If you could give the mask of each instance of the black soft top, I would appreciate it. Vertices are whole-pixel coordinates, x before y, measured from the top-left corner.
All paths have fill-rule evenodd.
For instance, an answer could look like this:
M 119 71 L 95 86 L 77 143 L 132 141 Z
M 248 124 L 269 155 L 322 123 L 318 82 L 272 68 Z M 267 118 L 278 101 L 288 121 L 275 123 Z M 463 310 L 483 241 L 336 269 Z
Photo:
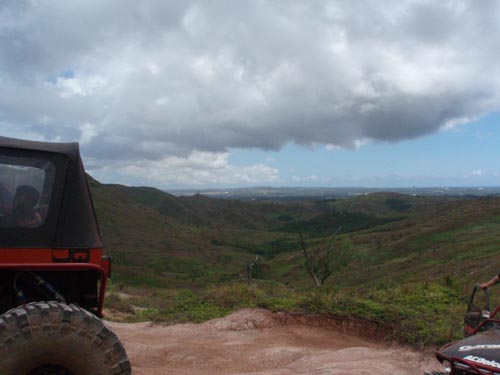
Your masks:
M 0 137 L 0 160 L 9 160 L 9 164 L 17 164 L 21 167 L 30 166 L 36 167 L 51 164 L 51 182 L 50 197 L 46 198 L 49 203 L 43 223 L 37 227 L 0 226 L 0 248 L 12 247 L 71 248 L 69 249 L 98 248 L 102 246 L 95 213 L 87 181 L 79 151 L 78 143 L 56 143 L 29 141 Z
M 2 148 L 16 150 L 39 151 L 60 154 L 72 159 L 74 162 L 78 162 L 80 159 L 79 148 L 78 143 L 64 143 L 44 142 L 24 140 L 17 139 L 4 137 L 0 137 L 0 147 Z

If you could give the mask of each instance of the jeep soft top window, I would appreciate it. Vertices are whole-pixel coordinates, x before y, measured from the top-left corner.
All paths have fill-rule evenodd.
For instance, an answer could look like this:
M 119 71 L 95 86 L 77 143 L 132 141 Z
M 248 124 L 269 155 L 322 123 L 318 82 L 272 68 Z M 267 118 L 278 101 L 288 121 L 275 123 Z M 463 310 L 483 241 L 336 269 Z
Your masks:
M 21 157 L 0 155 L 0 227 L 9 228 L 36 228 L 40 226 L 45 222 L 49 208 L 55 174 L 55 167 L 52 162 L 46 160 L 29 157 Z

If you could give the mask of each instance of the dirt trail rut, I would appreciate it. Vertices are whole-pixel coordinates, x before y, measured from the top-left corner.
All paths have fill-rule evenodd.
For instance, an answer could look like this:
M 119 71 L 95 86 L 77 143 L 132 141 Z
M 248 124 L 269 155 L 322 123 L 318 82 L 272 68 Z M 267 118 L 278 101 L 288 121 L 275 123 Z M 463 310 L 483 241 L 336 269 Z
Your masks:
M 437 370 L 438 364 L 431 354 L 423 354 L 403 347 L 384 344 L 320 327 L 289 323 L 285 324 L 269 311 L 258 309 L 243 309 L 227 317 L 210 321 L 200 324 L 182 324 L 170 326 L 157 325 L 150 323 L 109 323 L 112 329 L 119 335 L 125 346 L 132 364 L 134 375 L 257 375 L 421 375 L 426 371 Z

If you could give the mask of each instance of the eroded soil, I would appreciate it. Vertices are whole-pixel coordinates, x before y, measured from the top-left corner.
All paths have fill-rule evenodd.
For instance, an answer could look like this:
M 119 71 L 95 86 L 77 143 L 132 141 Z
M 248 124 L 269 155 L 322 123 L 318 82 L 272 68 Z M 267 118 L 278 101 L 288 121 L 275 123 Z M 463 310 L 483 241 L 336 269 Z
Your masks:
M 342 333 L 342 330 L 322 327 L 321 324 L 309 324 L 296 319 L 285 319 L 266 310 L 258 309 L 243 309 L 227 317 L 210 321 L 200 324 L 182 324 L 165 326 L 149 323 L 108 323 L 123 341 L 132 364 L 134 375 L 227 375 L 231 374 L 252 375 L 421 375 L 426 371 L 439 369 L 439 365 L 430 353 L 425 354 L 396 345 L 389 345 L 378 340 L 373 332 L 367 329 L 365 333 L 372 337 L 361 338 L 362 331 L 355 335 Z

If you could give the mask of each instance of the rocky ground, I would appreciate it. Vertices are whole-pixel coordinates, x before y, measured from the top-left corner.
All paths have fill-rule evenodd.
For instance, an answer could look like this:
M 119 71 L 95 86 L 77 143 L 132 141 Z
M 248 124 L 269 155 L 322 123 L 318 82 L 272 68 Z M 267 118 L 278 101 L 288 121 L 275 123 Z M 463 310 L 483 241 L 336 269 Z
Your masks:
M 439 365 L 431 353 L 422 353 L 397 345 L 380 342 L 372 331 L 363 328 L 354 334 L 348 334 L 327 324 L 323 326 L 317 322 L 311 325 L 308 321 L 297 319 L 284 319 L 278 315 L 262 309 L 243 309 L 227 317 L 210 321 L 200 324 L 183 324 L 166 326 L 149 323 L 109 323 L 112 329 L 119 335 L 125 346 L 132 364 L 134 375 L 257 375 L 421 375 L 426 371 L 437 370 Z

